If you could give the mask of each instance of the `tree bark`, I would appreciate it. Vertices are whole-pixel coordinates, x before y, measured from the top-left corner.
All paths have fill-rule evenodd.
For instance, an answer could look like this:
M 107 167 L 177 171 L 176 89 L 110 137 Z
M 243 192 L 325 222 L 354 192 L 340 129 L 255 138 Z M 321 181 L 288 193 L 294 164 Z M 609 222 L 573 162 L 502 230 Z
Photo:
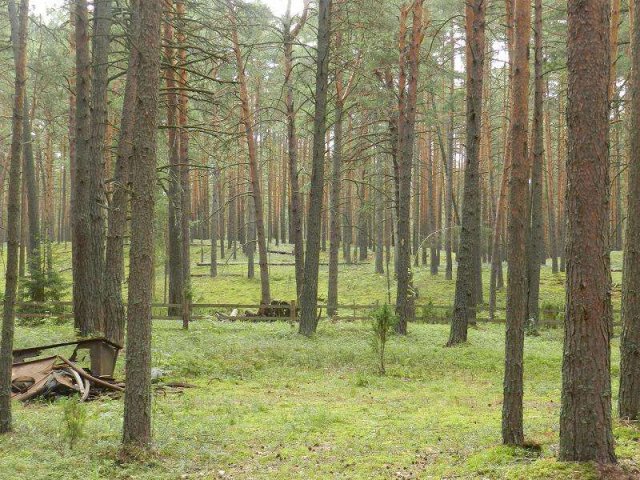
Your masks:
M 415 125 L 421 45 L 424 38 L 423 11 L 423 0 L 414 0 L 413 4 L 403 7 L 401 14 L 401 21 L 399 49 L 400 53 L 399 97 L 398 106 L 399 110 L 398 125 L 398 159 L 397 182 L 399 193 L 397 211 L 397 241 L 398 245 L 396 310 L 398 318 L 395 331 L 400 334 L 407 334 L 407 321 L 415 316 L 415 292 L 412 284 L 410 230 L 410 203 L 413 156 L 415 137 Z M 405 48 L 405 38 L 409 12 L 411 12 L 412 22 L 409 43 Z
M 609 26 L 610 1 L 606 0 L 569 0 L 568 5 L 568 93 L 567 116 L 568 138 L 567 175 L 567 208 L 568 216 L 566 254 L 567 260 L 567 282 L 564 349 L 562 371 L 562 392 L 560 422 L 560 449 L 559 456 L 562 461 L 594 461 L 600 463 L 616 462 L 611 414 L 610 341 L 612 330 L 611 284 L 608 233 L 609 225 L 609 113 L 608 88 L 610 65 Z
M 9 172 L 9 183 L 7 203 L 7 260 L 5 276 L 2 329 L 0 341 L 0 433 L 9 432 L 12 428 L 11 399 L 11 367 L 13 359 L 14 319 L 18 277 L 18 255 L 19 243 L 21 164 L 20 158 L 22 147 L 24 105 L 26 76 L 27 34 L 29 6 L 28 0 L 21 0 L 17 14 L 14 0 L 9 0 L 9 12 L 11 21 L 11 36 L 17 46 L 15 59 L 15 74 L 13 116 L 12 121 Z
M 316 332 L 318 320 L 316 315 L 320 245 L 320 237 L 322 202 L 324 186 L 324 170 L 328 76 L 331 16 L 331 0 L 318 0 L 318 18 L 315 99 L 315 107 L 313 133 L 313 145 L 310 199 L 308 215 L 307 238 L 307 248 L 305 254 L 305 279 L 300 298 L 300 320 L 299 333 L 309 336 Z
M 534 45 L 535 43 L 534 82 L 535 87 L 532 138 L 532 148 L 529 153 L 531 157 L 531 191 L 529 241 L 527 254 L 528 266 L 528 294 L 527 321 L 532 323 L 532 328 L 537 328 L 539 319 L 540 274 L 541 264 L 544 260 L 544 230 L 542 205 L 543 185 L 544 139 L 543 119 L 544 109 L 544 91 L 542 37 L 542 0 L 535 0 Z
M 524 329 L 527 311 L 527 260 L 526 253 L 528 214 L 527 206 L 529 170 L 527 129 L 528 125 L 529 55 L 529 45 L 531 21 L 531 8 L 529 0 L 515 0 L 512 90 L 511 127 L 511 163 L 508 194 L 510 210 L 507 226 L 508 233 L 507 250 L 508 273 L 507 292 L 507 315 L 505 350 L 504 398 L 502 416 L 502 435 L 503 443 L 511 445 L 524 445 L 522 396 L 523 392 L 523 365 Z
M 90 312 L 97 312 L 100 332 L 105 332 L 106 328 L 103 297 L 95 292 L 104 292 L 105 258 L 105 226 L 104 209 L 106 202 L 104 183 L 105 161 L 105 153 L 108 153 L 111 146 L 106 144 L 108 117 L 108 89 L 109 57 L 111 40 L 112 12 L 112 0 L 93 0 L 94 29 L 92 40 L 91 107 L 90 141 L 88 151 L 89 180 L 87 184 L 89 192 L 90 246 L 91 268 L 88 274 L 91 278 L 90 288 L 92 288 Z
M 264 219 L 257 154 L 253 126 L 253 121 L 250 109 L 245 69 L 241 53 L 237 27 L 236 8 L 233 0 L 229 0 L 230 15 L 232 28 L 232 39 L 238 73 L 238 78 L 240 91 L 241 113 L 248 148 L 251 191 L 254 206 L 256 235 L 257 240 L 261 285 L 261 305 L 267 305 L 270 301 L 270 291 L 266 240 L 264 224 Z
M 190 247 L 191 237 L 190 233 L 191 207 L 190 165 L 189 148 L 189 132 L 187 128 L 188 120 L 187 73 L 185 66 L 187 62 L 187 53 L 185 15 L 185 0 L 176 0 L 176 17 L 178 26 L 176 38 L 179 49 L 179 83 L 180 91 L 178 97 L 179 150 L 180 174 L 180 233 L 182 268 L 182 290 L 180 296 L 182 307 L 182 324 L 184 329 L 188 329 L 191 316 L 191 302 Z
M 167 13 L 164 22 L 164 61 L 167 66 L 164 71 L 165 83 L 167 91 L 167 114 L 169 165 L 168 194 L 168 257 L 169 289 L 168 302 L 173 305 L 181 304 L 184 285 L 181 233 L 182 217 L 180 180 L 181 176 L 180 161 L 180 142 L 178 114 L 179 104 L 176 79 L 176 55 L 173 7 L 173 0 L 166 0 Z M 173 316 L 182 315 L 180 307 L 174 306 L 168 308 L 168 315 Z
M 304 252 L 299 185 L 299 175 L 296 127 L 296 113 L 294 101 L 293 70 L 293 45 L 300 31 L 306 22 L 308 9 L 308 0 L 306 4 L 302 15 L 296 26 L 292 26 L 292 19 L 290 13 L 292 1 L 288 0 L 283 30 L 285 83 L 286 94 L 285 103 L 287 118 L 287 143 L 290 190 L 290 238 L 290 242 L 294 244 L 295 271 L 296 277 L 296 295 L 299 300 L 301 294 L 304 276 Z
M 620 379 L 619 400 L 619 414 L 621 418 L 638 420 L 640 412 L 640 28 L 634 27 L 640 24 L 640 0 L 634 0 L 635 4 L 631 44 L 632 49 L 631 84 L 631 120 L 628 177 L 627 218 L 625 237 L 625 243 L 622 294 L 622 322 Z
M 123 443 L 126 447 L 147 447 L 151 441 L 151 313 L 154 253 L 154 230 L 153 226 L 156 177 L 156 136 L 158 105 L 158 93 L 160 85 L 160 35 L 162 11 L 162 2 L 139 1 L 139 33 L 135 40 L 136 47 L 130 55 L 137 56 L 136 60 L 131 59 L 130 64 L 138 64 L 138 84 L 135 109 L 136 113 L 131 162 L 131 233 L 126 362 L 126 377 L 127 387 L 125 391 L 124 410 Z
M 466 148 L 464 194 L 462 212 L 462 218 L 454 306 L 449 339 L 447 345 L 452 346 L 466 341 L 468 323 L 475 322 L 476 316 L 477 281 L 476 276 L 480 254 L 480 147 L 485 46 L 485 0 L 474 0 L 466 3 L 465 11 L 466 21 L 466 69 L 467 75 Z
M 333 316 L 337 313 L 338 293 L 338 262 L 340 238 L 340 192 L 342 157 L 343 105 L 339 97 L 336 101 L 332 159 L 331 164 L 330 199 L 330 234 L 328 280 L 327 313 L 329 316 Z M 335 80 L 342 82 L 339 78 Z
M 130 55 L 126 81 L 120 125 L 112 190 L 112 198 L 108 215 L 108 232 L 106 246 L 104 282 L 104 291 L 105 335 L 109 340 L 122 345 L 124 341 L 125 313 L 122 296 L 122 283 L 124 279 L 124 238 L 126 231 L 130 166 L 132 152 L 133 130 L 136 114 L 135 110 L 137 90 L 137 55 Z M 128 28 L 128 34 L 130 41 L 130 48 L 134 48 L 133 39 L 137 38 L 138 14 L 137 0 L 131 3 L 131 19 Z
M 33 143 L 29 103 L 25 90 L 23 122 L 23 166 L 24 184 L 26 188 L 26 211 L 28 219 L 28 250 L 27 255 L 29 271 L 31 278 L 31 285 L 30 296 L 32 301 L 41 302 L 45 301 L 42 268 L 40 222 L 40 210 L 37 179 L 33 151 Z M 14 55 L 17 55 L 18 46 L 14 45 Z
M 88 34 L 89 26 L 87 0 L 75 0 L 76 85 L 75 145 L 74 208 L 72 213 L 73 225 L 73 292 L 74 312 L 81 336 L 87 336 L 102 331 L 103 327 L 102 298 L 95 292 L 101 292 L 103 258 L 101 244 L 103 239 L 100 233 L 102 221 L 100 199 L 100 192 L 102 169 L 102 158 L 92 158 L 91 131 L 93 122 L 90 109 L 91 83 L 91 65 Z

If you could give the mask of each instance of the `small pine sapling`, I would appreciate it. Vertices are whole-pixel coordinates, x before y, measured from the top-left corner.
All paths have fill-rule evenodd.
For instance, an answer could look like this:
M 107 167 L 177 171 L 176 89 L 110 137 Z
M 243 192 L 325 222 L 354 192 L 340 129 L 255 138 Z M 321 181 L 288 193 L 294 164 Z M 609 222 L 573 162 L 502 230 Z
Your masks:
M 372 333 L 372 347 L 377 359 L 379 374 L 383 376 L 386 372 L 385 365 L 385 351 L 387 342 L 396 323 L 397 319 L 388 305 L 386 304 L 377 309 L 373 312 Z
M 63 419 L 63 436 L 68 441 L 70 449 L 72 449 L 78 440 L 85 436 L 85 428 L 87 420 L 87 414 L 85 406 L 77 399 L 70 397 L 62 401 Z

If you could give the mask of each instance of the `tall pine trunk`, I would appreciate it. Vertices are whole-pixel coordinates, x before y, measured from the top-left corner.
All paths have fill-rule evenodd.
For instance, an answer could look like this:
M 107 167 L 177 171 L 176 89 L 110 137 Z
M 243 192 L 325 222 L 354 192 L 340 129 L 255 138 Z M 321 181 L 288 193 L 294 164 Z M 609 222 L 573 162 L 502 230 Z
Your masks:
M 594 461 L 600 463 L 615 462 L 614 441 L 612 430 L 611 402 L 610 341 L 612 333 L 611 281 L 608 234 L 609 228 L 609 113 L 608 90 L 610 63 L 609 32 L 609 0 L 568 0 L 568 93 L 567 116 L 568 139 L 567 174 L 567 283 L 560 423 L 560 459 L 564 461 Z
M 102 214 L 103 204 L 103 138 L 96 131 L 105 127 L 99 124 L 106 122 L 106 109 L 104 115 L 97 111 L 93 116 L 91 109 L 93 102 L 101 110 L 102 92 L 106 95 L 106 72 L 109 37 L 100 18 L 96 26 L 96 31 L 107 38 L 94 38 L 94 89 L 91 89 L 91 62 L 89 48 L 89 25 L 87 0 L 75 0 L 76 84 L 75 142 L 75 154 L 74 199 L 72 216 L 73 222 L 73 292 L 74 312 L 80 335 L 85 336 L 103 331 L 103 311 L 102 297 L 95 292 L 102 292 L 102 279 L 104 263 L 104 220 Z M 100 140 L 100 145 L 94 144 Z
M 107 145 L 108 106 L 109 58 L 111 41 L 112 11 L 112 0 L 94 0 L 93 4 L 94 26 L 92 41 L 91 104 L 91 116 L 89 154 L 89 180 L 88 184 L 89 194 L 90 242 L 91 281 L 90 288 L 92 288 L 91 311 L 98 313 L 100 332 L 104 332 L 106 327 L 103 297 L 95 292 L 104 292 L 105 252 L 105 221 L 104 214 L 106 201 L 104 183 L 105 162 L 106 154 L 110 155 L 111 145 Z
M 176 305 L 182 304 L 182 297 L 184 286 L 181 234 L 182 217 L 180 179 L 181 175 L 180 162 L 180 142 L 178 114 L 179 105 L 176 78 L 176 54 L 174 29 L 173 0 L 166 0 L 167 13 L 164 23 L 164 61 L 166 65 L 164 72 L 165 81 L 167 92 L 167 127 L 169 166 L 168 195 L 168 271 L 169 275 L 168 302 L 174 306 L 168 308 L 168 315 L 173 316 L 181 315 L 181 308 Z
M 336 102 L 333 144 L 333 150 L 331 158 L 330 203 L 330 234 L 329 257 L 327 312 L 329 316 L 335 315 L 337 311 L 338 295 L 338 262 L 340 238 L 340 190 L 342 159 L 343 105 L 339 98 Z
M 19 224 L 20 218 L 21 153 L 22 147 L 23 124 L 26 72 L 27 36 L 29 5 L 28 0 L 21 0 L 18 13 L 13 0 L 9 0 L 9 13 L 11 20 L 11 39 L 17 46 L 14 62 L 15 66 L 15 77 L 13 115 L 12 121 L 9 172 L 9 183 L 7 203 L 7 261 L 6 265 L 2 328 L 0 343 L 0 433 L 10 432 L 12 426 L 11 403 L 11 367 L 13 359 L 14 319 L 18 277 L 18 255 L 20 236 Z
M 326 121 L 330 35 L 331 17 L 331 0 L 318 0 L 318 17 L 315 93 L 315 107 L 313 133 L 313 143 L 311 187 L 307 229 L 307 248 L 305 254 L 305 267 L 304 271 L 305 279 L 300 298 L 300 320 L 299 333 L 309 336 L 316 332 L 318 320 L 316 315 L 320 245 L 321 214 L 324 185 L 324 172 Z
M 502 415 L 502 435 L 503 443 L 511 445 L 522 445 L 524 441 L 523 420 L 523 366 L 524 330 L 527 311 L 527 262 L 526 253 L 528 214 L 527 200 L 529 187 L 528 134 L 529 46 L 531 19 L 531 8 L 529 0 L 516 0 L 514 12 L 514 33 L 511 122 L 511 164 L 509 182 L 509 204 L 507 254 L 508 269 L 505 353 L 504 396 Z
M 25 209 L 28 219 L 28 245 L 27 260 L 31 280 L 30 299 L 35 302 L 41 302 L 45 301 L 42 271 L 40 218 L 40 210 L 37 178 L 34 157 L 32 132 L 29 103 L 25 91 L 23 121 L 23 168 L 24 184 L 26 188 L 26 202 Z M 18 45 L 13 45 L 14 55 L 18 55 Z
M 158 102 L 158 93 L 160 85 L 160 34 L 162 11 L 162 2 L 139 1 L 139 34 L 135 38 L 136 48 L 130 54 L 138 58 L 129 62 L 138 66 L 138 85 L 135 102 L 136 115 L 131 159 L 131 239 L 128 302 L 126 365 L 126 388 L 124 403 L 123 444 L 127 447 L 147 447 L 151 441 L 151 314 L 154 253 L 154 230 L 153 226 L 156 177 L 156 146 Z
M 267 251 L 261 190 L 256 146 L 253 125 L 253 120 L 250 109 L 246 75 L 239 42 L 237 20 L 237 12 L 233 0 L 229 0 L 229 7 L 231 12 L 232 38 L 239 83 L 241 108 L 241 120 L 243 124 L 248 148 L 249 162 L 249 170 L 255 220 L 255 225 L 259 259 L 261 287 L 261 305 L 267 305 L 270 301 L 270 290 Z
M 126 231 L 130 167 L 132 151 L 133 130 L 136 112 L 137 78 L 137 55 L 131 55 L 128 66 L 120 124 L 112 191 L 112 197 L 108 215 L 108 230 L 106 246 L 104 282 L 104 289 L 105 335 L 109 340 L 120 344 L 124 343 L 125 312 L 122 296 L 122 283 L 124 279 L 124 238 Z M 136 28 L 138 23 L 137 14 L 137 0 L 131 4 L 131 19 L 128 27 L 130 39 L 137 38 Z
M 415 136 L 415 127 L 420 60 L 420 48 L 424 38 L 423 11 L 423 0 L 414 0 L 413 4 L 403 7 L 400 19 L 399 56 L 400 71 L 398 84 L 399 96 L 398 104 L 399 114 L 398 118 L 397 171 L 397 186 L 398 192 L 397 203 L 397 278 L 396 311 L 398 318 L 395 331 L 400 334 L 407 334 L 407 321 L 415 316 L 415 293 L 413 287 L 411 264 L 410 260 L 411 248 L 410 228 L 411 190 Z M 411 34 L 406 41 L 409 12 L 411 16 Z
M 176 38 L 179 50 L 179 81 L 178 110 L 179 139 L 180 185 L 180 242 L 182 265 L 182 289 L 180 293 L 182 322 L 184 330 L 188 328 L 191 315 L 191 302 L 190 249 L 191 195 L 189 145 L 189 132 L 187 128 L 188 120 L 187 73 L 186 67 L 187 61 L 187 50 L 188 46 L 186 41 L 185 4 L 184 0 L 176 0 L 176 18 L 178 27 Z
M 541 263 L 545 259 L 544 250 L 543 199 L 543 178 L 544 144 L 543 113 L 544 91 L 542 39 L 542 0 L 535 0 L 534 41 L 535 45 L 534 82 L 535 87 L 532 138 L 532 145 L 529 153 L 531 160 L 531 191 L 529 241 L 527 254 L 528 264 L 528 294 L 527 321 L 532 323 L 533 328 L 537 328 L 539 320 L 540 277 Z
M 296 277 L 296 295 L 299 299 L 302 289 L 304 274 L 304 249 L 302 225 L 302 217 L 299 180 L 298 151 L 296 129 L 296 113 L 294 101 L 293 68 L 293 44 L 306 19 L 306 7 L 302 19 L 292 29 L 290 11 L 290 0 L 289 0 L 284 28 L 284 53 L 285 85 L 286 92 L 285 103 L 287 118 L 287 146 L 290 189 L 290 242 L 294 244 L 295 273 Z
M 638 420 L 640 413 L 640 27 L 640 0 L 634 0 L 635 4 L 631 42 L 632 51 L 631 96 L 631 121 L 628 175 L 627 220 L 625 238 L 622 301 L 622 322 L 620 379 L 619 402 L 619 414 L 621 418 Z
M 467 76 L 466 147 L 464 191 L 460 240 L 454 306 L 449 339 L 446 345 L 451 346 L 466 341 L 468 323 L 475 322 L 476 316 L 477 281 L 476 272 L 480 255 L 480 146 L 485 45 L 485 0 L 477 0 L 466 3 L 466 70 Z

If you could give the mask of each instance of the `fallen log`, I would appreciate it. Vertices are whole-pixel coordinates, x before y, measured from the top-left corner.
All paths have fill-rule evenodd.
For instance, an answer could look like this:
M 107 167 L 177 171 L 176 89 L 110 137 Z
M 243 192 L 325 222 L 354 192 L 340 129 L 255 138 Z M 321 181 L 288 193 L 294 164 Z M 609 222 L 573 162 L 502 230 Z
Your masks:
M 245 266 L 248 264 L 245 262 L 236 262 L 230 263 L 218 262 L 217 265 L 221 267 L 228 266 Z M 295 266 L 295 262 L 268 262 L 267 265 L 270 266 Z M 353 263 L 355 262 L 349 263 L 341 262 L 337 264 L 340 266 L 349 266 L 366 265 L 370 265 L 370 262 L 365 262 Z M 204 267 L 205 266 L 209 266 L 212 264 L 209 262 L 199 262 L 195 265 Z M 330 264 L 326 262 L 320 262 L 318 266 L 327 266 Z M 199 275 L 195 274 L 194 277 Z

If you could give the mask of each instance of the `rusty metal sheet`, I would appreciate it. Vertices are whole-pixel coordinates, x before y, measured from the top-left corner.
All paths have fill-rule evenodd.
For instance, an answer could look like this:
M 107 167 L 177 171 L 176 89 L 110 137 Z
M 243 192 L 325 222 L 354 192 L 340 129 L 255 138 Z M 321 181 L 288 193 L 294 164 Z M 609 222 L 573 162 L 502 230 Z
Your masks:
M 113 381 L 113 374 L 120 346 L 103 338 L 89 339 L 59 343 L 14 350 L 13 354 L 11 398 L 24 401 L 38 396 L 51 397 L 68 395 L 78 391 L 81 395 L 81 401 L 87 400 L 91 390 L 95 388 L 98 392 L 108 390 L 123 392 L 125 387 Z M 41 358 L 31 359 L 46 350 L 58 349 L 64 347 L 74 347 L 72 356 L 67 359 L 62 353 Z M 86 370 L 76 363 L 79 350 L 89 351 L 90 369 Z
M 53 356 L 26 362 L 18 363 L 12 365 L 12 391 L 11 398 L 19 400 L 25 400 L 31 398 L 44 390 L 46 383 L 54 369 L 54 366 L 59 360 L 57 356 Z M 29 383 L 28 379 L 31 379 L 32 385 L 25 389 L 24 387 Z M 14 385 L 14 382 L 18 383 L 19 380 L 20 385 Z

